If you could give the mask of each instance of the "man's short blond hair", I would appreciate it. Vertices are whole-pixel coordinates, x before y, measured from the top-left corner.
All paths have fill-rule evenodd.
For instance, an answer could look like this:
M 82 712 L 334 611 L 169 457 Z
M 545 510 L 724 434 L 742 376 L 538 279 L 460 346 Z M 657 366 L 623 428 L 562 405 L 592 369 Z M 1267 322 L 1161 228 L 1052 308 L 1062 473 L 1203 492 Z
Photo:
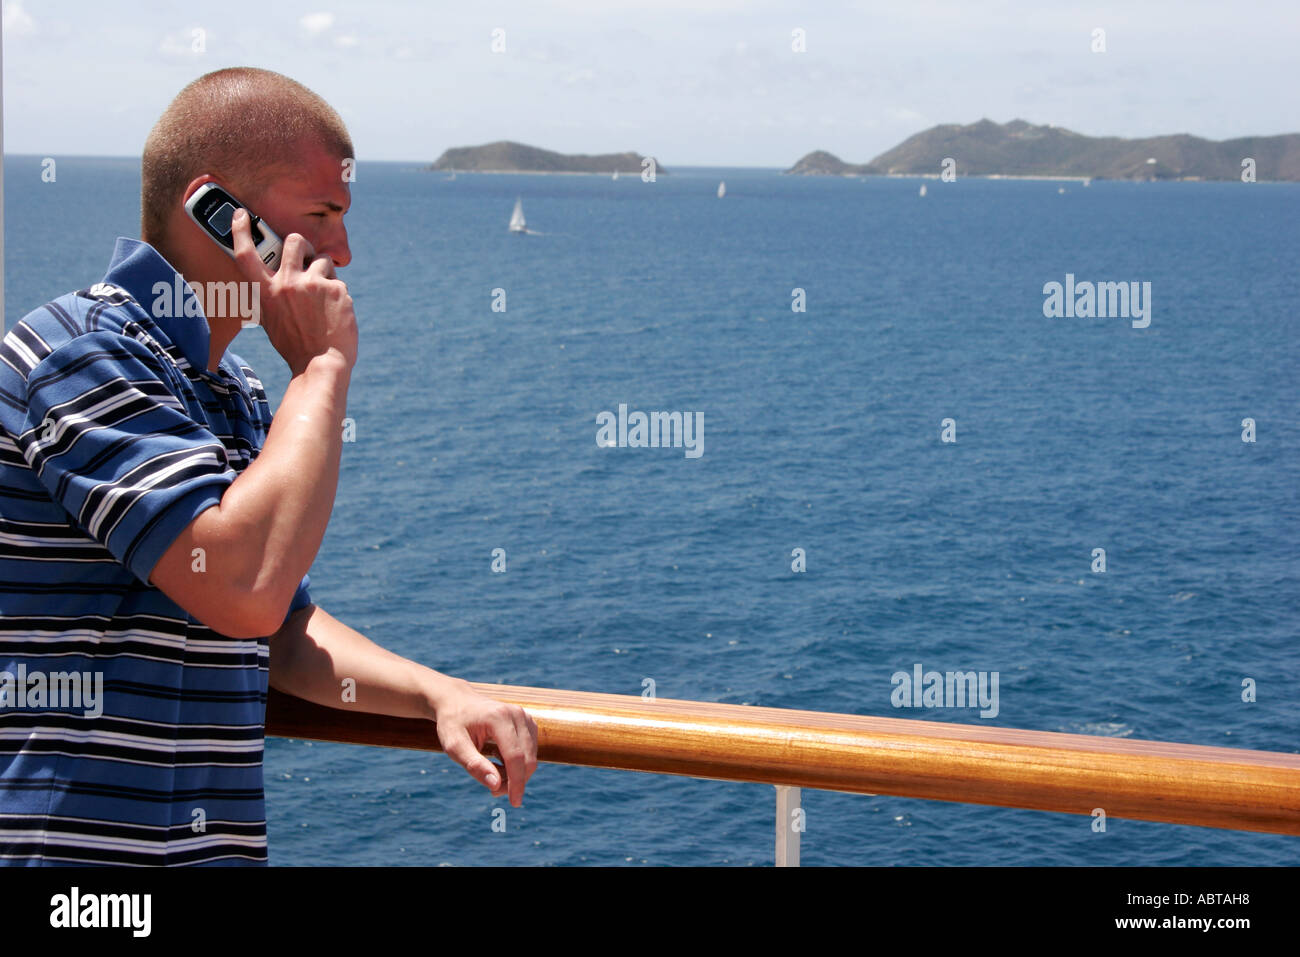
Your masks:
M 222 179 L 240 199 L 255 207 L 255 199 L 277 178 L 292 170 L 303 149 L 317 143 L 342 160 L 354 157 L 351 139 L 340 117 L 321 97 L 290 78 L 266 69 L 239 67 L 210 72 L 187 85 L 168 106 L 146 139 L 142 160 L 141 237 L 155 247 L 167 244 L 167 222 L 171 212 L 181 204 L 185 187 L 200 174 L 209 173 Z

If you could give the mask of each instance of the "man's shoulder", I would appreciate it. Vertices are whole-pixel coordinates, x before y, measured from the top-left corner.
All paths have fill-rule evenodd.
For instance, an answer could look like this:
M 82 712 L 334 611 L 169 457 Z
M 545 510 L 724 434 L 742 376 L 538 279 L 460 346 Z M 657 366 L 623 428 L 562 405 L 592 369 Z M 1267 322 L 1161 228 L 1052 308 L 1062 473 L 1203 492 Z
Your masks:
M 14 325 L 0 342 L 0 377 L 7 381 L 16 375 L 25 381 L 36 366 L 56 352 L 81 347 L 91 348 L 123 338 L 145 344 L 153 353 L 168 354 L 167 343 L 142 306 L 121 287 L 101 282 L 54 299 L 31 311 Z M 0 385 L 12 385 L 11 380 Z
M 78 290 L 49 301 L 28 313 L 4 336 L 3 345 L 6 351 L 29 352 L 41 358 L 76 338 L 94 331 L 94 319 L 91 313 L 99 301 L 86 295 L 89 290 Z
M 143 308 L 124 289 L 105 283 L 100 283 L 56 298 L 23 316 L 0 340 L 0 427 L 11 433 L 24 427 L 27 401 L 33 389 L 46 389 L 48 398 L 58 396 L 61 401 L 74 401 L 89 380 L 88 370 L 114 370 L 132 380 L 155 379 L 170 387 L 175 347 L 163 339 Z

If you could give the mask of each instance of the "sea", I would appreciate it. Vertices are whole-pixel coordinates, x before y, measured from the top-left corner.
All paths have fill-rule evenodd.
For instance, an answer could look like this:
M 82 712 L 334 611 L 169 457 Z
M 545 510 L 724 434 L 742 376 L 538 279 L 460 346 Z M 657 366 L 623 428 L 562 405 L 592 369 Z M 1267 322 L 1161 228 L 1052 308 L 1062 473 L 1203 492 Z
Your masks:
M 386 648 L 466 680 L 618 694 L 672 698 L 1297 753 L 1300 736 L 1300 500 L 1299 184 L 955 179 L 851 178 L 782 176 L 778 169 L 671 168 L 648 183 L 639 176 L 445 174 L 410 163 L 360 162 L 348 219 L 353 261 L 344 271 L 361 329 L 337 502 L 311 577 L 315 602 Z M 496 799 L 442 754 L 271 738 L 264 755 L 270 861 L 276 865 L 772 865 L 775 856 L 773 787 L 542 763 L 518 809 Z M 1286 865 L 1298 862 L 1295 837 L 1118 819 L 977 805 L 804 790 L 804 865 Z M 135 159 L 6 156 L 5 327 L 45 301 L 102 278 L 117 235 L 138 236 L 139 161 Z M 898 707 L 897 688 L 918 667 L 998 676 L 996 715 L 971 707 Z M 598 444 L 602 413 L 681 412 L 699 427 L 694 448 Z M 1137 289 L 1144 317 L 1052 315 L 1050 284 L 1117 283 Z M 231 348 L 254 366 L 278 404 L 289 373 L 260 329 L 248 329 Z M 532 233 L 506 231 L 517 199 Z

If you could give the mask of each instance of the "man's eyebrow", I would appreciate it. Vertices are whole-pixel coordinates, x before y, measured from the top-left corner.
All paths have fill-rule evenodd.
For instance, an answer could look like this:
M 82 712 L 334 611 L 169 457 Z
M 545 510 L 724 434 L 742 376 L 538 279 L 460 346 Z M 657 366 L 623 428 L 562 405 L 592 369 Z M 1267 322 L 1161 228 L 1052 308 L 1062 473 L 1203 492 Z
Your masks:
M 344 207 L 330 200 L 324 199 L 317 199 L 312 201 L 313 205 L 323 205 L 333 212 L 344 212 Z

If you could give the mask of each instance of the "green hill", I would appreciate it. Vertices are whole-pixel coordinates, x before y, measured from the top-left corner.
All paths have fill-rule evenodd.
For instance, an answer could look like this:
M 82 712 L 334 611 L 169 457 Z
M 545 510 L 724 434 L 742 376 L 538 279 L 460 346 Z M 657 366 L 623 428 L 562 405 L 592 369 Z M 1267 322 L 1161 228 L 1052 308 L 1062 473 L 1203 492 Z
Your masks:
M 1036 126 L 1020 119 L 1000 125 L 987 119 L 969 125 L 951 124 L 937 126 L 917 134 L 865 164 L 853 166 L 824 151 L 807 154 L 787 172 L 794 174 L 875 175 L 939 174 L 945 157 L 955 160 L 957 176 L 1051 176 L 1138 180 L 1202 179 L 1209 180 L 1241 180 L 1243 158 L 1255 159 L 1257 181 L 1300 181 L 1300 134 L 1247 137 L 1216 142 L 1185 134 L 1132 139 L 1087 136 L 1050 125 Z
M 479 146 L 451 148 L 447 150 L 428 168 L 434 170 L 483 172 L 539 172 L 562 173 L 642 173 L 643 154 L 634 152 L 594 155 L 579 154 L 567 155 L 509 141 L 500 141 Z M 656 174 L 666 174 L 665 168 L 656 162 Z

